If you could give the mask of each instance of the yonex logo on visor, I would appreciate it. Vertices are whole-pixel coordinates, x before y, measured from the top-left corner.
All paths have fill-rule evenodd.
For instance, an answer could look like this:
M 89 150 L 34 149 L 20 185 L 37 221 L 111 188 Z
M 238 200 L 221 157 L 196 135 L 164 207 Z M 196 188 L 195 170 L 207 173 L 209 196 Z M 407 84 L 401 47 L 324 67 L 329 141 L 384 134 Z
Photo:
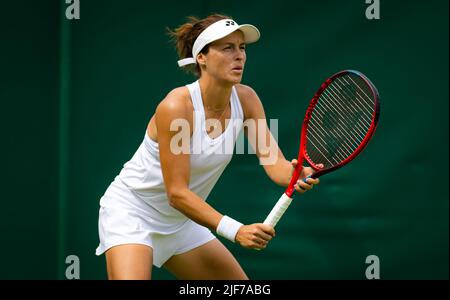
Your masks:
M 203 31 L 199 35 L 194 43 L 192 51 L 192 57 L 185 58 L 178 61 L 178 65 L 181 67 L 191 64 L 197 64 L 196 57 L 202 50 L 205 46 L 230 34 L 237 30 L 243 31 L 245 43 L 249 44 L 257 41 L 260 37 L 260 33 L 258 29 L 254 26 L 249 24 L 239 25 L 233 20 L 229 19 L 225 19 L 216 22 L 212 24 Z

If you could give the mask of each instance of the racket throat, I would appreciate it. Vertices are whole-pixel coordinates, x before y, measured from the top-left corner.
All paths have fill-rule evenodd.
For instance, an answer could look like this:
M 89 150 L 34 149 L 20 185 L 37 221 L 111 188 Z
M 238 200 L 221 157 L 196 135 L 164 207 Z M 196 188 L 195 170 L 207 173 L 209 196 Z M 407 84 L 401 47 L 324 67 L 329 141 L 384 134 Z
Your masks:
M 298 179 L 299 178 L 303 168 L 301 165 L 296 165 L 300 167 L 295 168 L 293 173 L 289 184 L 285 192 L 286 195 L 291 199 L 295 191 L 295 184 L 297 183 Z

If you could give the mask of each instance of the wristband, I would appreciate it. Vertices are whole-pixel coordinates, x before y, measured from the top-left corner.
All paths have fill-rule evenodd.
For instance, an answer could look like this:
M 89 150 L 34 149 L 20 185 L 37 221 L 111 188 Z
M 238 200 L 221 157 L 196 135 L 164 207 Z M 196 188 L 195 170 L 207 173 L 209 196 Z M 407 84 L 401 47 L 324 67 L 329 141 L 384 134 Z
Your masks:
M 239 229 L 243 224 L 225 215 L 221 220 L 217 227 L 217 231 L 216 229 L 217 234 L 233 242 L 235 242 L 235 238 L 237 233 Z

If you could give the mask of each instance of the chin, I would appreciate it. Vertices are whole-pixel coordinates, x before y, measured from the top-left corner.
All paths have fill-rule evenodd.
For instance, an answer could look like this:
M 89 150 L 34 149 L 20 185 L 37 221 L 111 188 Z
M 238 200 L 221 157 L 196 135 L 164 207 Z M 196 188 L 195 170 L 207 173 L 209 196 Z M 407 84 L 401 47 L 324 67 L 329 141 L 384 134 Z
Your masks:
M 242 76 L 234 76 L 230 77 L 228 81 L 234 85 L 236 84 L 240 84 L 242 80 Z
M 242 79 L 242 74 L 238 75 L 238 76 L 230 74 L 226 74 L 226 75 L 219 79 L 223 84 L 228 85 L 235 85 L 241 83 Z
M 238 84 L 240 84 L 242 80 L 242 78 L 237 79 L 239 80 L 234 80 L 232 81 L 233 85 Z

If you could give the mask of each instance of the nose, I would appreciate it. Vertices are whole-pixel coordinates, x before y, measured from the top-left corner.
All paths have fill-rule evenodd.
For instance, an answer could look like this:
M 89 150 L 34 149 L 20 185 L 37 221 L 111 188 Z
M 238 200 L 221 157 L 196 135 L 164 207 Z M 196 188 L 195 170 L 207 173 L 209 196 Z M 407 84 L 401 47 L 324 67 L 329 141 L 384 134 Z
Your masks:
M 245 53 L 245 49 L 238 49 L 236 56 L 236 60 L 241 61 L 243 61 L 244 60 L 246 55 Z

